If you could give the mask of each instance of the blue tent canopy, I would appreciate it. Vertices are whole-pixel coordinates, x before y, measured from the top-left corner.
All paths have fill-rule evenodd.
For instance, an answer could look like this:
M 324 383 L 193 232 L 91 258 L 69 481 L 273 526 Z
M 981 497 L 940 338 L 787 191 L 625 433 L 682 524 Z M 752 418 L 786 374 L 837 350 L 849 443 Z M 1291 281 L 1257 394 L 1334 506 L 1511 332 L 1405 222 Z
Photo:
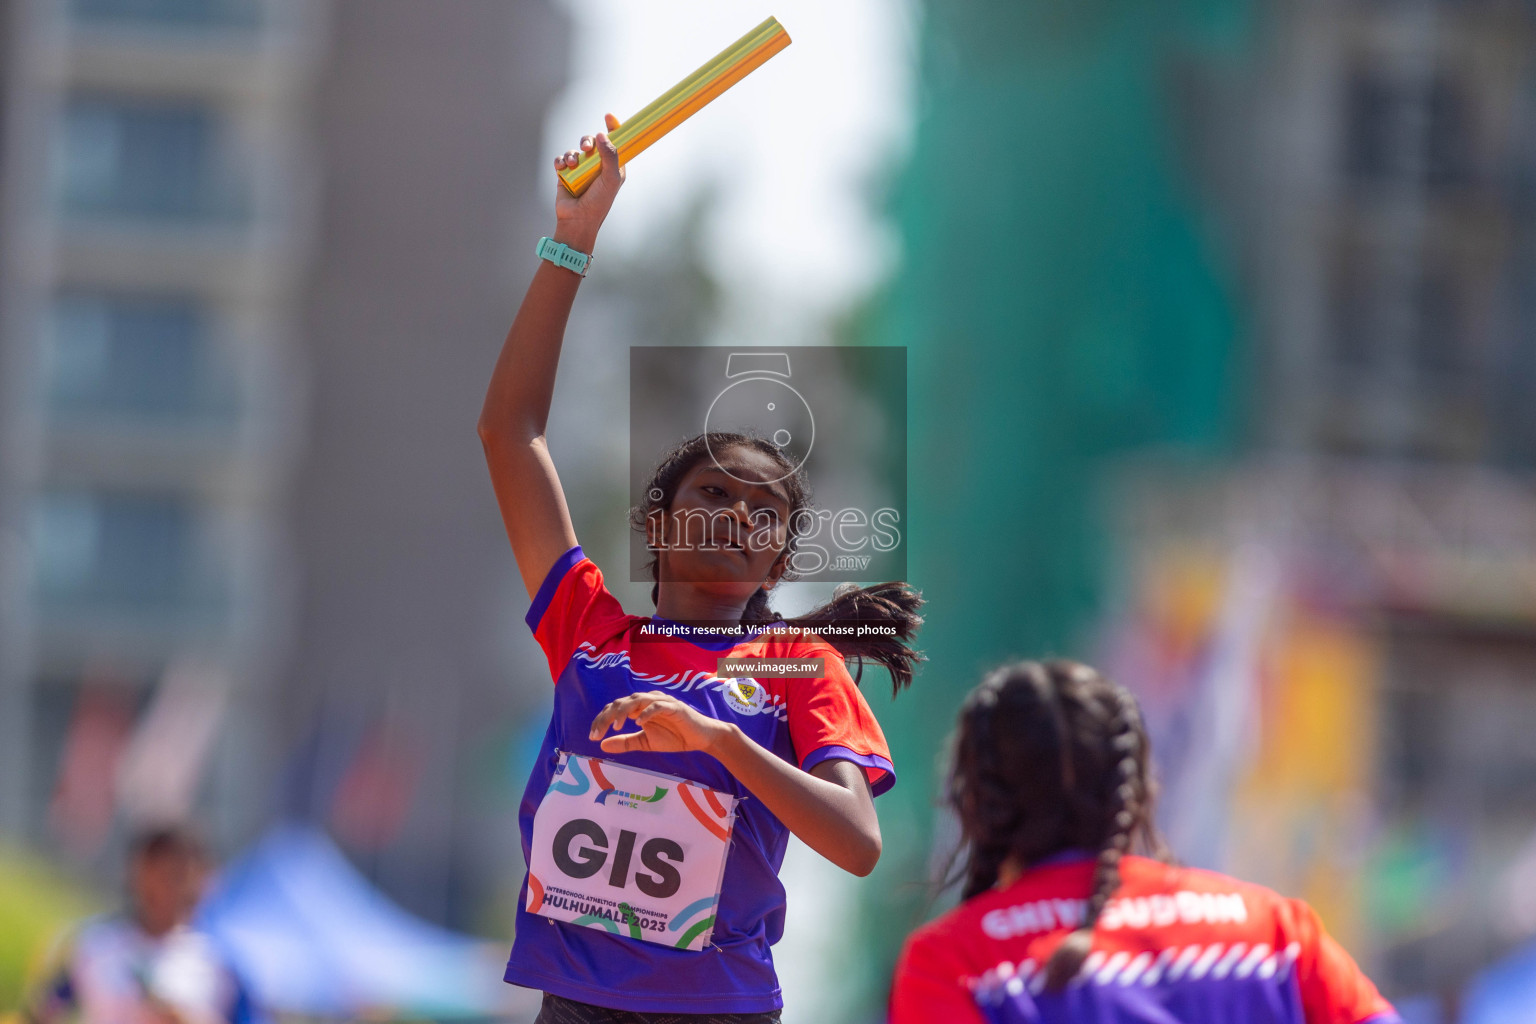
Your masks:
M 223 873 L 199 914 L 200 923 L 226 950 L 244 974 L 257 1000 L 271 1010 L 314 1016 L 405 1016 L 434 1019 L 506 1016 L 515 1000 L 514 990 L 501 982 L 501 951 L 482 942 L 428 924 L 403 911 L 374 888 L 321 832 L 307 826 L 285 825 L 275 829 Z
M 1529 1024 L 1536 1019 L 1536 942 L 1518 949 L 1480 973 L 1467 988 L 1461 1005 L 1461 1020 L 1466 1024 Z

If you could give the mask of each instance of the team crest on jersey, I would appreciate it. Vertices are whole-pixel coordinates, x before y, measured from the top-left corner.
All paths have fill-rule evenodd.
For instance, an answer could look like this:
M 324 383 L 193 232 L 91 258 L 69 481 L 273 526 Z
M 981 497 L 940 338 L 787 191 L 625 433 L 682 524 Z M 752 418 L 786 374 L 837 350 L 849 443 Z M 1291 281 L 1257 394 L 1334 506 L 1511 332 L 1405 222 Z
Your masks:
M 748 679 L 734 678 L 726 681 L 720 689 L 724 696 L 727 704 L 734 710 L 743 715 L 755 715 L 762 712 L 767 702 L 767 693 L 763 685 Z

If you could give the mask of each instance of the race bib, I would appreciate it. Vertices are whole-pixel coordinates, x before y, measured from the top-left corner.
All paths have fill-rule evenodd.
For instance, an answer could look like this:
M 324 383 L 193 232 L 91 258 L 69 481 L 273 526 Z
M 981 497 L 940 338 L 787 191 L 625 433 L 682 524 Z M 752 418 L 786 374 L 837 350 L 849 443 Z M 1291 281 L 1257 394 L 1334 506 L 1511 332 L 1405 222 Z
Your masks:
M 561 752 L 552 781 L 535 814 L 526 908 L 529 913 L 680 949 L 701 950 L 710 942 L 738 799 L 693 782 L 605 760 Z

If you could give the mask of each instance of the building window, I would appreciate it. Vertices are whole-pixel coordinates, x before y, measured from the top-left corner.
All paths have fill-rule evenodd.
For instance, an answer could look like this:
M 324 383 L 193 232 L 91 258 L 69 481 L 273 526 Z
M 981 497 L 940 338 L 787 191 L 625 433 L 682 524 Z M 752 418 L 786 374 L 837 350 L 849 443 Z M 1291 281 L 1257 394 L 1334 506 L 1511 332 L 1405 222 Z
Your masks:
M 1451 78 L 1440 73 L 1417 81 L 1374 68 L 1356 72 L 1348 81 L 1345 106 L 1345 137 L 1343 149 L 1346 174 L 1359 187 L 1419 185 L 1432 189 L 1458 188 L 1470 184 L 1473 174 L 1473 137 L 1472 112 L 1463 89 Z
M 78 292 L 61 295 L 54 303 L 48 334 L 48 403 L 55 412 L 68 416 L 215 417 L 229 413 L 233 404 L 229 373 L 214 363 L 205 310 L 196 299 L 174 296 L 150 297 Z
M 1403 266 L 1389 254 L 1369 247 L 1348 247 L 1336 266 L 1332 284 L 1333 316 L 1331 370 L 1349 386 L 1396 373 L 1398 381 L 1428 395 L 1462 391 L 1471 385 L 1480 370 L 1471 352 L 1467 326 L 1467 299 L 1457 279 L 1433 263 Z
M 260 25 L 262 13 L 260 0 L 69 0 L 69 11 L 79 22 L 115 24 L 146 23 L 159 26 L 202 28 L 252 28 Z
M 1453 278 L 1446 274 L 1426 271 L 1418 287 L 1416 296 L 1417 328 L 1412 337 L 1411 357 L 1417 380 L 1425 391 L 1444 393 L 1465 390 L 1476 378 L 1480 369 L 1472 351 L 1466 327 L 1466 298 Z
M 98 217 L 175 220 L 238 219 L 246 206 L 219 150 L 224 129 L 216 109 L 197 101 L 153 100 L 117 96 L 89 95 L 73 97 L 65 107 L 58 150 L 57 187 L 61 206 L 67 214 L 89 218 Z
M 153 610 L 184 605 L 198 597 L 195 574 L 194 512 L 188 499 L 179 495 L 82 490 L 49 492 L 37 499 L 32 524 L 36 595 L 43 606 L 90 609 L 119 606 L 127 610 Z

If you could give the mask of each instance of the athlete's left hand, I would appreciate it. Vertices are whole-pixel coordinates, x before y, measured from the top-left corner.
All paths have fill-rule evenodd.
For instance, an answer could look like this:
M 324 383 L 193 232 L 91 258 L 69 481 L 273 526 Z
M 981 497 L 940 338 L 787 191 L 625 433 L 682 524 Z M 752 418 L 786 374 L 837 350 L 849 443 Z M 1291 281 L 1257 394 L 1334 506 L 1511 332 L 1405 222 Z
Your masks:
M 589 738 L 595 741 L 601 739 L 601 748 L 605 753 L 709 751 L 728 725 L 703 715 L 672 695 L 657 691 L 629 695 L 606 705 L 592 723 Z M 629 718 L 639 725 L 639 731 L 603 737 L 610 728 L 620 727 Z

